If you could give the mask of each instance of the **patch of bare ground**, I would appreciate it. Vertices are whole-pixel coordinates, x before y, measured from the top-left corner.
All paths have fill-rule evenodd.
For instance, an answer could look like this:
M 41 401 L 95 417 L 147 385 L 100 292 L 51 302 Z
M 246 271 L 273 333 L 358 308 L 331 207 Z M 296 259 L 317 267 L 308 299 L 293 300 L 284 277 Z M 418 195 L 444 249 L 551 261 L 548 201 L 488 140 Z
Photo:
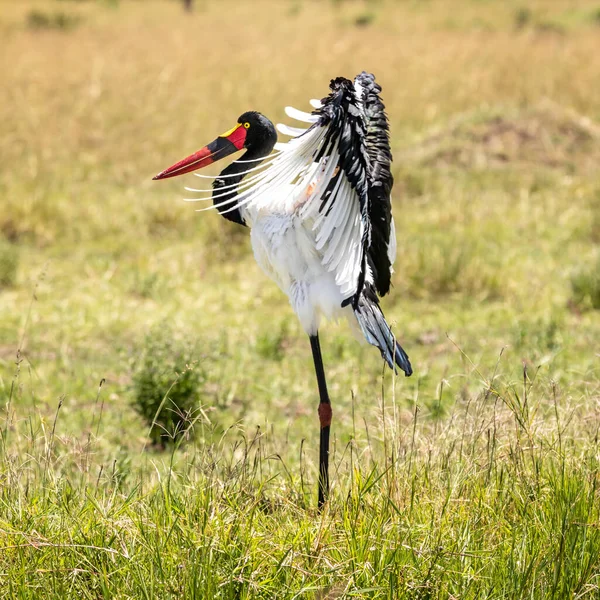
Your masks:
M 480 111 L 459 116 L 448 124 L 429 132 L 417 143 L 395 153 L 396 160 L 431 167 L 498 168 L 506 166 L 520 167 L 539 166 L 581 173 L 588 173 L 597 169 L 600 162 L 600 125 L 571 109 L 547 100 L 534 107 L 508 113 L 497 111 L 482 115 Z

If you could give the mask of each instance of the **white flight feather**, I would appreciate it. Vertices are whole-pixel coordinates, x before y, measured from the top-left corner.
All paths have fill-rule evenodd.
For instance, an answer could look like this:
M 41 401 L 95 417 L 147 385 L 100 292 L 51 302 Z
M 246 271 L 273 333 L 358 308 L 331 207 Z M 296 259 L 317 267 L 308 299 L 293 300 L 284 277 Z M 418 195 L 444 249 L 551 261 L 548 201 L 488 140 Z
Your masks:
M 221 213 L 230 212 L 243 205 L 248 204 L 247 197 L 259 191 L 261 187 L 267 187 L 276 186 L 287 179 L 292 178 L 298 173 L 298 167 L 303 165 L 301 159 L 313 152 L 319 140 L 317 138 L 303 148 L 300 148 L 301 152 L 297 155 L 289 151 L 285 153 L 281 152 L 268 164 L 266 169 L 260 170 L 258 166 L 245 172 L 260 171 L 250 179 L 244 179 L 240 182 L 219 188 L 217 193 L 212 195 L 208 198 L 200 198 L 184 199 L 189 202 L 216 199 L 228 195 L 231 188 L 237 188 L 238 192 L 234 197 L 219 204 L 220 208 L 232 204 L 227 211 Z M 198 211 L 210 210 L 217 207 L 212 206 Z M 210 190 L 196 190 L 202 192 L 207 192 Z M 197 191 L 193 189 L 185 188 L 191 191 Z
M 206 198 L 188 199 L 185 201 L 198 201 L 210 199 L 216 199 L 229 194 L 229 190 L 236 188 L 241 190 L 252 186 L 254 182 L 261 180 L 264 176 L 264 171 L 258 173 L 249 178 L 245 178 L 240 182 L 238 182 L 217 188 L 207 189 L 200 189 L 185 187 L 186 191 L 205 193 L 210 195 Z
M 348 212 L 344 215 L 344 219 L 333 231 L 334 235 L 330 243 L 333 250 L 337 251 L 339 257 L 343 258 L 346 262 L 345 268 L 337 269 L 339 262 L 331 259 L 335 256 L 332 251 L 324 258 L 329 260 L 328 265 L 330 269 L 335 270 L 337 284 L 345 296 L 349 296 L 355 293 L 361 266 L 358 254 L 360 247 L 363 225 L 359 213 L 358 199 L 348 180 L 344 176 L 344 181 L 340 191 L 340 200 L 345 199 L 348 204 Z
M 245 159 L 247 160 L 238 159 L 233 162 L 242 164 L 243 163 L 247 163 L 262 162 L 275 157 L 281 153 L 279 152 L 273 152 L 265 157 L 261 157 L 254 159 Z
M 331 226 L 324 228 L 322 233 L 323 241 L 319 244 L 324 251 L 323 260 L 332 267 L 335 266 L 332 262 L 339 245 L 341 241 L 345 240 L 347 235 L 349 235 L 349 225 L 353 223 L 355 212 L 354 206 L 348 203 L 348 210 L 345 212 L 343 220 L 337 221 Z M 344 181 L 343 190 L 346 190 L 348 186 L 347 181 Z M 326 242 L 326 248 L 323 242 Z
M 327 220 L 324 224 L 321 233 L 324 237 L 329 237 L 335 227 L 337 227 L 344 223 L 352 206 L 352 202 L 337 202 L 332 207 L 330 202 L 325 208 L 323 212 L 329 207 L 331 211 L 327 217 Z M 340 175 L 334 191 L 329 198 L 335 198 L 340 187 L 345 178 L 341 173 Z
M 338 165 L 337 145 L 337 141 L 332 144 L 333 146 L 328 154 L 328 160 L 324 167 L 323 171 L 320 175 L 319 173 L 317 182 L 311 194 L 310 201 L 311 205 L 319 206 L 321 202 L 321 197 L 330 181 L 333 174 Z M 325 216 L 325 210 L 321 213 Z
M 259 210 L 265 207 L 266 201 L 268 202 L 267 194 L 261 193 L 268 189 L 268 195 L 275 199 L 278 205 L 284 200 L 277 194 L 285 191 L 287 197 L 294 188 L 288 185 L 297 177 L 300 167 L 304 167 L 303 154 L 309 155 L 319 140 L 316 139 L 301 149 L 300 156 L 295 156 L 290 152 L 288 156 L 280 156 L 259 176 L 258 181 L 231 199 L 219 204 L 219 208 L 232 204 L 227 210 L 220 210 L 222 215 L 250 204 L 249 209 Z M 208 207 L 199 211 L 208 210 L 215 207 Z M 286 186 L 291 189 L 285 190 Z
M 353 190 L 344 173 L 340 173 L 338 183 L 324 205 L 314 223 L 316 249 L 322 253 L 322 264 L 330 272 L 334 273 L 336 283 L 339 287 L 342 294 L 347 297 L 355 293 L 360 271 L 360 258 L 357 254 L 362 234 L 363 226 L 360 218 L 359 203 L 357 193 Z M 336 154 L 331 154 L 329 158 L 329 165 L 334 169 L 337 165 Z M 318 210 L 318 198 L 312 197 L 310 204 Z M 339 268 L 342 259 L 346 261 L 343 267 Z M 331 176 L 333 172 L 329 172 L 325 175 Z M 329 177 L 322 177 L 327 182 Z
M 279 165 L 274 165 L 268 170 L 273 172 L 267 172 L 264 180 L 256 185 L 255 190 L 255 194 L 257 201 L 261 195 L 267 195 L 274 208 L 281 208 L 285 198 L 277 197 L 276 190 L 272 187 L 281 184 L 291 185 L 303 172 L 307 166 L 310 166 L 310 158 L 318 146 L 321 136 L 306 136 L 301 144 L 297 143 L 292 143 L 300 138 L 295 138 L 288 143 L 288 150 L 283 152 L 286 156 L 280 160 L 290 164 L 291 168 L 284 171 L 283 178 L 280 170 L 277 174 L 275 167 Z M 286 180 L 285 175 L 289 178 Z
M 253 182 L 257 181 L 259 179 L 263 176 L 263 172 L 258 172 L 258 173 L 249 178 L 244 177 L 243 182 L 238 182 L 224 186 L 220 186 L 218 189 L 219 193 L 223 191 L 228 190 L 235 188 L 246 187 Z M 184 189 L 187 191 L 194 192 L 207 193 L 211 195 L 208 199 L 214 197 L 218 197 L 218 195 L 212 195 L 216 188 L 208 188 L 202 189 L 186 187 Z M 248 172 L 244 172 L 244 176 L 245 174 Z
M 392 266 L 396 258 L 397 246 L 395 228 L 395 224 L 392 216 L 390 224 L 390 237 L 388 241 L 388 258 Z
M 214 176 L 197 173 L 193 173 L 194 176 L 204 179 L 222 179 L 234 177 L 238 177 L 242 173 L 238 173 L 222 175 L 214 175 Z M 276 157 L 269 162 L 266 158 L 266 163 L 260 164 L 243 172 L 243 175 L 268 167 L 270 163 L 274 161 L 278 157 Z
M 350 230 L 353 220 L 348 218 L 345 222 L 339 224 L 339 225 L 335 230 L 335 235 L 330 236 L 324 249 L 323 258 L 323 262 L 329 266 L 332 271 L 337 267 L 338 261 L 335 260 L 339 255 L 337 252 L 339 245 L 347 246 L 348 238 L 352 232 Z
M 302 122 L 313 123 L 318 122 L 319 116 L 304 112 L 290 106 L 286 106 L 284 109 L 285 113 L 291 118 Z
M 276 124 L 276 129 L 281 133 L 288 136 L 295 137 L 301 136 L 302 134 L 306 133 L 307 129 L 303 128 L 292 127 L 281 123 Z

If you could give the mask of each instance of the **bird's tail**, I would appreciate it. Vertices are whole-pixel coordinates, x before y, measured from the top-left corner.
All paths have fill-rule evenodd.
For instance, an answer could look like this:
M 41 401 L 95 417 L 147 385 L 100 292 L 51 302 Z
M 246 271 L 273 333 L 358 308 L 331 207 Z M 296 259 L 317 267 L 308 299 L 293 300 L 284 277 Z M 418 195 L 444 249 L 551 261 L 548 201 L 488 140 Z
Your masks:
M 370 294 L 367 289 L 363 289 L 356 306 L 354 312 L 360 327 L 368 343 L 379 348 L 382 356 L 390 368 L 396 371 L 396 365 L 402 369 L 407 377 L 413 373 L 409 357 L 397 341 L 389 326 L 379 305 L 377 297 L 374 293 Z

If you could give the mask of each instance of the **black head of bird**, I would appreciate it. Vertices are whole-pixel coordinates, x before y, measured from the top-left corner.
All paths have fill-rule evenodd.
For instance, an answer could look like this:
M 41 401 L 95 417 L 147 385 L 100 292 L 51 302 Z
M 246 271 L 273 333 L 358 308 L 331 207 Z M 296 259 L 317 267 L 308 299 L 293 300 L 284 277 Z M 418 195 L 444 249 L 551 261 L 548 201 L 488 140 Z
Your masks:
M 267 156 L 272 150 L 277 140 L 277 134 L 274 125 L 267 117 L 256 111 L 249 111 L 242 114 L 233 128 L 217 137 L 216 139 L 193 154 L 185 158 L 158 174 L 152 179 L 157 180 L 178 176 L 205 167 L 238 151 L 246 149 L 245 160 L 257 159 Z

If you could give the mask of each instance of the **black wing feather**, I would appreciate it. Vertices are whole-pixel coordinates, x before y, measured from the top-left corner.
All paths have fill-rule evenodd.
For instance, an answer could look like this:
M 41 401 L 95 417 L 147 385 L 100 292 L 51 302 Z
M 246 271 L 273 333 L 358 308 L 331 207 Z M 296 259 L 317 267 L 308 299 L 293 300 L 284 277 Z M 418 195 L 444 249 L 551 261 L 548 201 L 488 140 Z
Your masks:
M 412 374 L 412 367 L 406 353 L 396 339 L 379 306 L 378 293 L 381 297 L 390 291 L 392 266 L 389 254 L 392 222 L 390 197 L 393 181 L 391 170 L 392 157 L 389 140 L 389 127 L 384 105 L 379 95 L 381 90 L 373 75 L 363 72 L 355 80 L 358 86 L 343 77 L 330 81 L 331 94 L 322 100 L 322 107 L 313 112 L 321 117 L 315 125 L 328 127 L 326 139 L 316 160 L 322 159 L 335 141 L 339 142 L 339 166 L 358 195 L 361 217 L 364 227 L 360 273 L 355 294 L 343 302 L 342 307 L 351 302 L 359 325 L 367 341 L 378 348 L 389 366 L 395 371 L 397 364 L 408 376 Z M 334 176 L 325 192 L 326 198 L 337 182 Z M 371 270 L 374 282 L 366 281 L 367 265 Z M 320 208 L 321 213 L 328 204 L 322 201 Z
M 320 108 L 312 112 L 321 118 L 314 126 L 328 127 L 328 132 L 319 154 L 315 158 L 316 162 L 320 160 L 336 137 L 339 142 L 339 166 L 358 195 L 362 220 L 364 227 L 362 243 L 361 269 L 355 294 L 343 302 L 342 306 L 351 303 L 356 309 L 365 280 L 367 260 L 367 250 L 371 244 L 371 237 L 369 199 L 369 160 L 365 144 L 367 134 L 366 125 L 353 82 L 343 77 L 339 77 L 330 81 L 330 95 L 322 99 Z M 333 180 L 329 186 L 335 185 Z
M 368 213 L 371 229 L 370 244 L 367 251 L 368 260 L 373 273 L 375 287 L 380 296 L 387 294 L 390 290 L 392 266 L 388 252 L 391 230 L 391 205 L 390 196 L 393 184 L 393 177 L 391 173 L 392 155 L 389 140 L 389 126 L 384 104 L 379 95 L 382 89 L 375 81 L 374 75 L 363 72 L 355 78 L 363 88 L 364 113 L 366 118 L 366 147 L 369 160 Z

